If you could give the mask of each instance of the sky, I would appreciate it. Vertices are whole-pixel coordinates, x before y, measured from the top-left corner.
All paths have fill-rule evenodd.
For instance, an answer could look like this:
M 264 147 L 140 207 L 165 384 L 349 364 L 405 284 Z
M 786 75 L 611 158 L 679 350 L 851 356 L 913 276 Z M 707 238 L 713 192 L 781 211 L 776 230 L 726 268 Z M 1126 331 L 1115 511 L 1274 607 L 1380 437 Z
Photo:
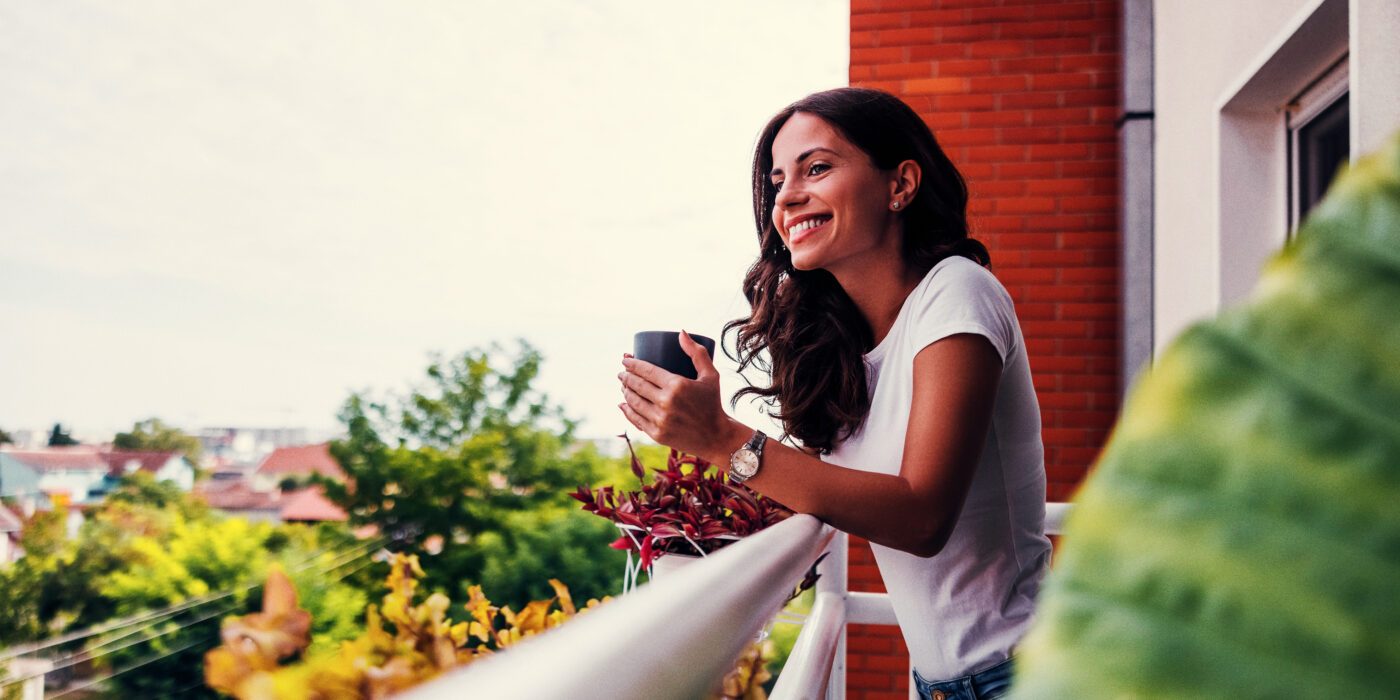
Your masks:
M 216 426 L 337 428 L 336 410 L 352 391 L 402 392 L 418 381 L 432 356 L 526 339 L 546 358 L 537 385 L 581 423 L 580 435 L 599 438 L 626 430 L 616 376 L 635 331 L 681 329 L 717 338 L 723 323 L 746 312 L 739 281 L 756 252 L 748 174 L 756 135 L 771 114 L 807 93 L 847 83 L 848 5 L 835 0 L 652 2 L 641 0 L 537 0 L 533 2 L 79 2 L 70 0 L 0 4 L 0 408 L 0 430 L 45 429 L 60 421 L 79 438 L 99 440 L 153 415 L 187 430 Z M 728 359 L 719 357 L 726 396 L 743 384 Z M 758 427 L 757 407 L 740 405 L 739 417 Z

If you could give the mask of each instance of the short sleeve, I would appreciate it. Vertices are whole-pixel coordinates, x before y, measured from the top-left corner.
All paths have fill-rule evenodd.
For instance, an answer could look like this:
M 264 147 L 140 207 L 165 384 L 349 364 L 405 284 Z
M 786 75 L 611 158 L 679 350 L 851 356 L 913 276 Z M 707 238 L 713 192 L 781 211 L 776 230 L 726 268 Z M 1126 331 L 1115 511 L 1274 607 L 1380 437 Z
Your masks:
M 991 342 L 1004 364 L 1017 344 L 1017 323 L 1011 298 L 1005 289 L 990 271 L 970 259 L 954 255 L 934 267 L 913 293 L 910 322 L 907 336 L 915 353 L 932 343 L 952 335 L 968 333 L 984 336 Z

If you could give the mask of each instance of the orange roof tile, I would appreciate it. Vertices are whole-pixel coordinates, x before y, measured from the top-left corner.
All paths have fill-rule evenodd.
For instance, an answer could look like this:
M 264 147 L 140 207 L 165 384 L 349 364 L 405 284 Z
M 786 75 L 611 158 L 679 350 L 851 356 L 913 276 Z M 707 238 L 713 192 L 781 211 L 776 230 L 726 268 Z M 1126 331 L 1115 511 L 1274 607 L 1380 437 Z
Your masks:
M 278 448 L 268 455 L 257 468 L 256 473 L 266 475 L 306 475 L 314 472 L 338 480 L 343 480 L 347 477 L 340 466 L 331 456 L 328 449 L 328 442 L 320 444 Z

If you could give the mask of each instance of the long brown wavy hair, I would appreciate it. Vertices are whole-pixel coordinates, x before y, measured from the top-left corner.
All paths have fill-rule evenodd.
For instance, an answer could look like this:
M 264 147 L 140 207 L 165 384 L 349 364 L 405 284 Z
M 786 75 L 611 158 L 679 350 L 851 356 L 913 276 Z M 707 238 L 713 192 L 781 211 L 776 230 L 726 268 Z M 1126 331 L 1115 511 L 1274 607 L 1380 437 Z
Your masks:
M 914 198 L 902 212 L 902 258 L 914 269 L 924 274 L 947 256 L 963 255 L 985 266 L 991 262 L 986 247 L 968 236 L 966 209 L 968 194 L 965 181 L 938 144 L 928 126 L 910 107 L 889 93 L 861 88 L 840 88 L 810 95 L 783 109 L 767 123 L 758 140 L 752 167 L 753 207 L 761 253 L 744 277 L 743 290 L 751 308 L 749 316 L 730 321 L 724 328 L 725 338 L 734 333 L 734 349 L 725 351 L 744 370 L 753 367 L 772 376 L 768 387 L 750 385 L 736 392 L 731 404 L 748 395 L 759 396 L 790 437 L 825 454 L 859 430 L 869 412 L 870 401 L 863 355 L 874 348 L 874 331 L 833 275 L 823 270 L 797 271 L 771 219 L 776 190 L 771 181 L 772 145 L 778 132 L 793 114 L 804 111 L 824 120 L 870 157 L 877 168 L 890 171 L 906 160 L 914 160 L 922 169 L 922 182 Z

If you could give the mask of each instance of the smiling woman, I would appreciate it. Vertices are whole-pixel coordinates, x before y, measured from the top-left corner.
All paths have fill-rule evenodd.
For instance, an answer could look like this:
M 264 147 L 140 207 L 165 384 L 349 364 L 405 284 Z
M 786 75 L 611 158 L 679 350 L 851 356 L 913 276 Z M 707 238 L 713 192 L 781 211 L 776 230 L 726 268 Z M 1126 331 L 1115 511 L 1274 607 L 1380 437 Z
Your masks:
M 771 365 L 772 385 L 740 390 L 769 400 L 793 445 L 785 445 L 728 417 L 722 407 L 717 372 L 704 350 L 684 335 L 682 341 L 698 370 L 697 380 L 685 379 L 630 357 L 624 357 L 622 410 L 631 422 L 661 443 L 730 466 L 730 480 L 743 481 L 796 511 L 811 514 L 871 542 L 916 671 L 915 684 L 926 698 L 998 697 L 1008 684 L 1010 654 L 1028 626 L 1051 547 L 1044 534 L 1045 484 L 1039 413 L 1023 340 L 1010 297 L 989 271 L 986 247 L 967 236 L 965 183 L 918 115 L 891 94 L 847 87 L 810 95 L 777 114 L 762 132 L 753 165 L 754 212 L 761 252 L 743 281 L 751 313 L 732 323 L 740 366 Z

